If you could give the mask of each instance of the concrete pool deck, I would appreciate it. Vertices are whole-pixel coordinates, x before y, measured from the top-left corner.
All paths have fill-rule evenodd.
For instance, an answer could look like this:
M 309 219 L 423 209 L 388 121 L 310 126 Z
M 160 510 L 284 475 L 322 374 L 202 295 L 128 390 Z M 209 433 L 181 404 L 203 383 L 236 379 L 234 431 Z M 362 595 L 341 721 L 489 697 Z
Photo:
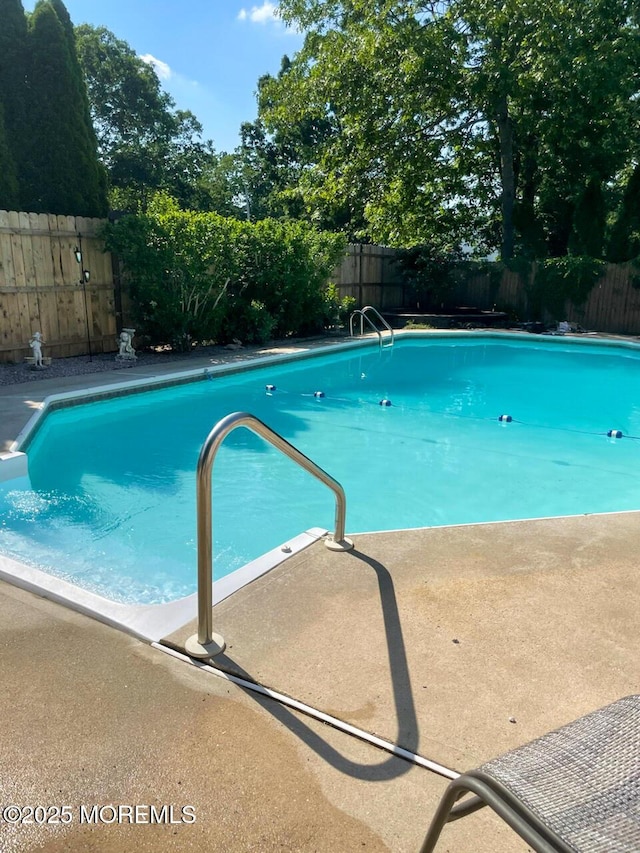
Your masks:
M 214 629 L 224 635 L 228 649 L 213 665 L 272 688 L 455 770 L 463 770 L 640 687 L 640 584 L 637 568 L 640 545 L 640 512 L 376 534 L 354 535 L 356 551 L 336 554 L 317 543 L 214 608 Z M 72 806 L 70 826 L 14 826 L 0 822 L 0 849 L 10 851 L 119 850 L 306 851 L 417 851 L 447 779 L 197 668 L 71 610 L 0 582 L 0 710 L 4 728 L 0 746 L 0 804 Z M 522 852 L 528 847 L 486 809 L 444 829 L 441 848 L 459 853 Z M 13 440 L 45 395 L 109 381 L 102 375 L 0 387 L 0 442 Z M 193 805 L 197 822 L 183 825 L 80 824 L 80 806 L 163 804 Z M 193 624 L 165 639 L 166 645 L 180 649 Z

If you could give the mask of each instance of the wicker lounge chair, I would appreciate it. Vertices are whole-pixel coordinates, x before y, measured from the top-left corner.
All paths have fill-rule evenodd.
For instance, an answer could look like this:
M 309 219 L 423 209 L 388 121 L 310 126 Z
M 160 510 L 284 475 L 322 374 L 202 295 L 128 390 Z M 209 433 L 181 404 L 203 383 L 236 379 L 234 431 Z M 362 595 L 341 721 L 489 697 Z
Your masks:
M 444 825 L 488 805 L 514 829 L 533 849 L 542 853 L 636 853 L 640 850 L 640 695 L 624 698 L 490 761 L 450 783 L 435 814 L 422 848 L 422 853 L 429 853 L 434 849 Z M 467 792 L 473 795 L 454 805 Z

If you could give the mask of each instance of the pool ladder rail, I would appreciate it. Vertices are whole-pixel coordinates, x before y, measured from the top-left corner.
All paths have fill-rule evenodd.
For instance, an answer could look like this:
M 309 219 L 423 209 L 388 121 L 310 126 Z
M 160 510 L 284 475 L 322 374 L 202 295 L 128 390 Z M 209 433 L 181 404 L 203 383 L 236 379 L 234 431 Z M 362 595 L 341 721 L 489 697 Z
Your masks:
M 202 446 L 197 465 L 197 553 L 198 575 L 198 631 L 186 641 L 185 647 L 188 654 L 196 658 L 210 658 L 225 651 L 224 639 L 218 634 L 213 633 L 213 571 L 212 492 L 212 470 L 217 451 L 227 435 L 237 427 L 245 427 L 260 436 L 327 486 L 334 492 L 336 504 L 334 536 L 325 540 L 327 548 L 337 551 L 347 551 L 353 549 L 353 542 L 345 536 L 346 500 L 343 488 L 337 481 L 280 435 L 254 416 L 245 412 L 237 412 L 228 415 L 216 423 Z
M 378 336 L 380 349 L 391 348 L 394 344 L 394 331 L 388 323 L 376 309 L 372 306 L 365 306 L 364 308 L 355 310 L 351 315 L 349 324 L 350 332 L 350 336 L 354 337 L 354 321 L 357 315 L 360 317 L 360 335 L 364 335 L 364 324 L 366 320 L 368 325 Z M 372 313 L 386 331 L 390 333 L 385 344 L 382 332 L 375 324 L 367 314 Z

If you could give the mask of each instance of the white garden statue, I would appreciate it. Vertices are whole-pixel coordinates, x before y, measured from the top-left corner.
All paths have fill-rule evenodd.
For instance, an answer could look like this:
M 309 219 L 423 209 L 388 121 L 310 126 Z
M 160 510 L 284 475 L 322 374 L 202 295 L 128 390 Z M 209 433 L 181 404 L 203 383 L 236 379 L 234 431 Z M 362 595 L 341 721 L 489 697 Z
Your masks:
M 138 359 L 132 344 L 132 340 L 136 330 L 127 328 L 122 330 L 117 340 L 118 346 L 118 353 L 116 357 L 117 360 L 125 360 L 129 361 Z
M 33 368 L 41 368 L 44 366 L 42 352 L 42 346 L 44 341 L 40 332 L 36 331 L 32 336 L 29 343 L 32 351 L 33 363 Z

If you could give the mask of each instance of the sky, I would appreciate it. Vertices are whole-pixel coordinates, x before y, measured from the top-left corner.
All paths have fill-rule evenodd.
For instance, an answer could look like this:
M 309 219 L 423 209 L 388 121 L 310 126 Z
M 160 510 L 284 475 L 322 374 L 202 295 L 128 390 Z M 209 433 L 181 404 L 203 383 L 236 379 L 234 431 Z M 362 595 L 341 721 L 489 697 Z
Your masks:
M 255 94 L 259 77 L 267 73 L 277 74 L 283 54 L 291 56 L 302 46 L 302 35 L 286 28 L 277 16 L 277 2 L 259 0 L 255 3 L 242 0 L 98 0 L 63 0 L 74 24 L 88 23 L 94 26 L 104 26 L 130 45 L 142 59 L 153 64 L 165 90 L 174 98 L 178 109 L 191 110 L 203 126 L 203 138 L 212 139 L 216 151 L 232 151 L 239 143 L 239 130 L 241 122 L 254 120 L 257 114 Z M 36 0 L 22 0 L 25 11 L 33 11 Z

